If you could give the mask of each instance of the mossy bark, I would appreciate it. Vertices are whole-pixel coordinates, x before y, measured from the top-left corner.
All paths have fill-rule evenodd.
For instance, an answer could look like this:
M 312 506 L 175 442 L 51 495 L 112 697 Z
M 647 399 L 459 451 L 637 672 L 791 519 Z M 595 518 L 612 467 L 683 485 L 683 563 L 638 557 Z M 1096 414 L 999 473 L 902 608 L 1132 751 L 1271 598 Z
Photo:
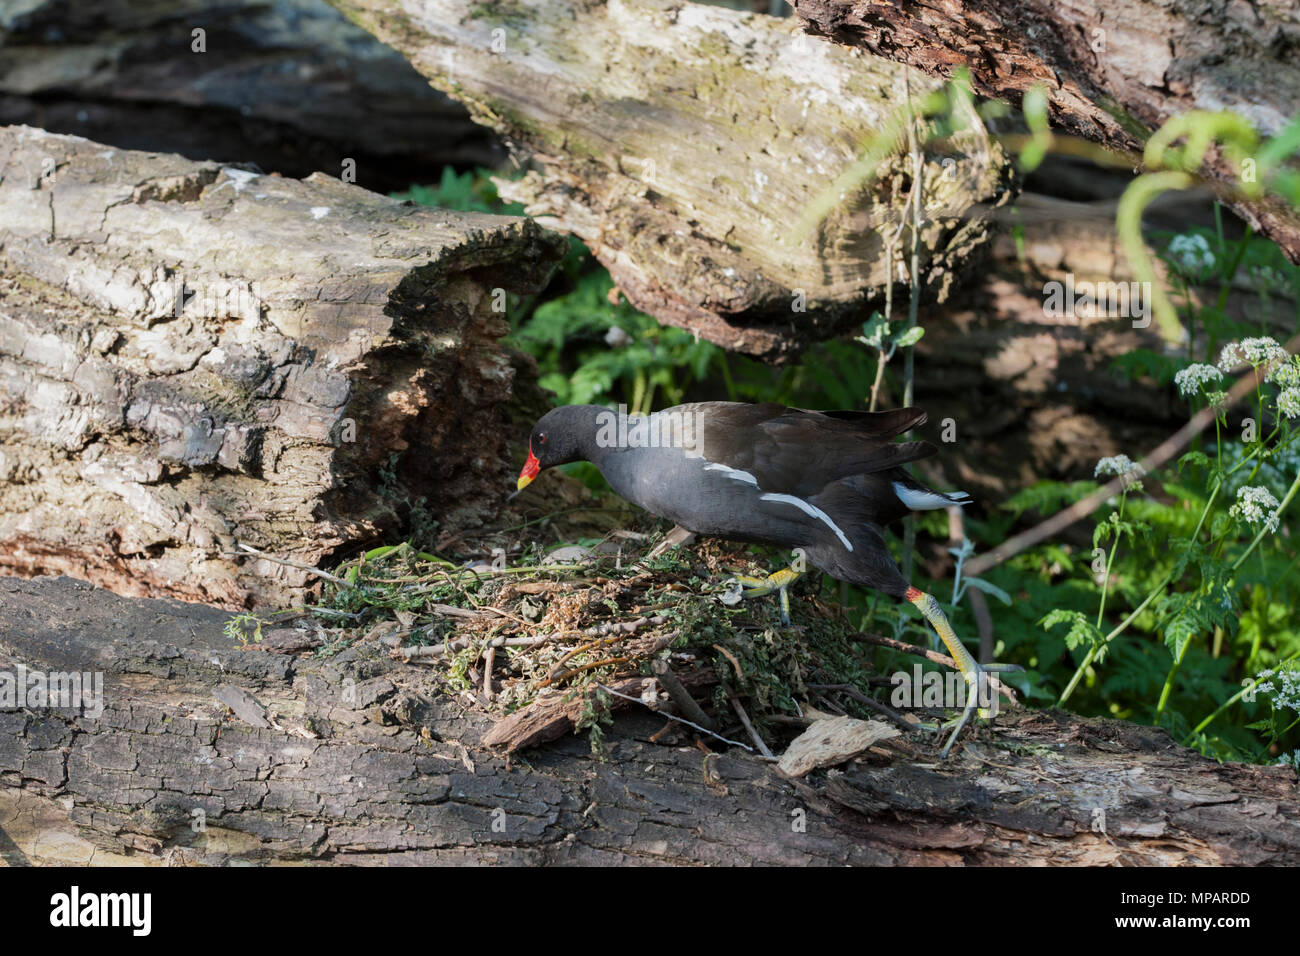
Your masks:
M 960 67 L 968 70 L 978 93 L 1017 103 L 1035 85 L 1046 89 L 1052 121 L 1067 132 L 1120 151 L 1140 151 L 1150 134 L 1172 117 L 1191 110 L 1232 110 L 1246 117 L 1264 137 L 1277 135 L 1295 115 L 1300 99 L 1300 23 L 1292 0 L 1240 3 L 1229 0 L 1108 0 L 1104 3 L 1069 0 L 958 0 L 941 4 L 893 0 L 791 0 L 797 15 L 810 33 L 947 78 Z M 1236 201 L 1232 207 L 1247 223 L 1276 241 L 1292 261 L 1300 263 L 1300 217 L 1282 201 Z M 1208 173 L 1228 190 L 1241 183 L 1242 171 L 1212 155 Z
M 336 7 L 407 57 L 420 72 L 530 157 L 536 167 L 501 190 L 546 225 L 583 238 L 632 304 L 665 322 L 685 327 L 725 347 L 780 362 L 809 341 L 860 319 L 887 282 L 884 236 L 896 233 L 910 189 L 910 162 L 903 137 L 884 151 L 870 178 L 844 186 L 821 221 L 807 212 L 900 115 L 939 84 L 920 73 L 804 36 L 787 20 L 667 0 L 507 3 L 452 0 L 330 0 Z M 954 272 L 988 236 L 987 208 L 1008 198 L 1006 158 L 972 113 L 965 130 L 926 150 L 921 248 L 928 297 L 944 298 Z
M 15 127 L 0 130 L 0 569 L 19 574 L 68 573 L 132 594 L 167 594 L 229 606 L 297 601 L 314 579 L 303 571 L 240 553 L 239 544 L 310 565 L 409 522 L 412 508 L 449 527 L 472 526 L 500 507 L 513 469 L 506 450 L 508 411 L 516 371 L 532 364 L 501 349 L 506 294 L 537 292 L 564 251 L 565 240 L 524 219 L 433 210 L 388 199 L 319 174 L 300 181 L 169 156 L 111 149 L 82 139 Z

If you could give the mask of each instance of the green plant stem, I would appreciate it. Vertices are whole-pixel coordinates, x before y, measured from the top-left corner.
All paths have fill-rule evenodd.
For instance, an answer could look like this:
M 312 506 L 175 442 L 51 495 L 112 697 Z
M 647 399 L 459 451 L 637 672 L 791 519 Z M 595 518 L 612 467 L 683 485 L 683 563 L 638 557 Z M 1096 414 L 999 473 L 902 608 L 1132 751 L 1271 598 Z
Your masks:
M 1138 607 L 1120 624 L 1089 650 L 1058 699 L 1057 705 L 1062 707 L 1071 695 L 1086 671 L 1091 665 L 1100 649 L 1108 645 L 1112 640 L 1129 627 L 1140 614 L 1164 589 L 1170 582 L 1174 574 L 1171 570 L 1148 594 Z M 1222 482 L 1216 482 L 1211 494 L 1204 507 L 1191 537 L 1193 541 L 1198 537 L 1210 510 L 1222 486 Z
M 1187 640 L 1177 655 L 1164 684 L 1156 710 L 1157 719 L 1161 716 L 1171 694 L 1174 681 L 1191 641 Z M 1261 528 L 1245 551 L 1233 564 L 1231 570 L 1235 573 L 1258 545 L 1265 535 L 1269 533 L 1267 523 L 1261 523 Z M 1278 516 L 1282 514 L 1300 487 L 1300 472 L 1298 472 L 1287 493 L 1276 512 Z
M 1240 690 L 1194 727 L 1184 740 L 1184 746 L 1190 746 L 1196 735 L 1202 731 L 1223 713 L 1239 701 L 1249 692 L 1253 691 L 1262 681 L 1262 677 L 1258 677 L 1244 685 Z M 1300 650 L 1281 661 L 1277 666 L 1279 668 L 1300 657 Z
M 1127 488 L 1121 496 L 1118 512 L 1118 519 L 1115 531 L 1115 539 L 1110 550 L 1104 570 L 1104 577 L 1096 622 L 1096 626 L 1099 631 L 1103 618 L 1108 592 L 1111 570 L 1122 535 L 1118 525 L 1123 519 L 1123 514 L 1127 496 Z
M 1131 612 L 1129 616 L 1088 651 L 1083 662 L 1079 665 L 1067 686 L 1058 700 L 1057 705 L 1061 707 L 1073 692 L 1079 681 L 1100 650 L 1129 626 L 1163 590 L 1172 578 L 1172 572 L 1164 578 L 1147 596 L 1140 605 Z

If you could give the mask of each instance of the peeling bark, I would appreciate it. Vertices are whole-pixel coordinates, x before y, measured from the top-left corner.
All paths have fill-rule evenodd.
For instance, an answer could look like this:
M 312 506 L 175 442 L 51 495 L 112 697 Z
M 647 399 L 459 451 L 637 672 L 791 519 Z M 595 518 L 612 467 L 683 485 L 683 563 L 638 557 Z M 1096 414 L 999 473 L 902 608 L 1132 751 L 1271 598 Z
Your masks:
M 519 146 L 541 167 L 502 187 L 502 195 L 523 202 L 542 224 L 583 238 L 635 307 L 726 347 L 777 362 L 862 314 L 864 305 L 881 292 L 887 276 L 883 237 L 896 231 L 910 184 L 910 161 L 903 147 L 888 151 L 871 183 L 853 188 L 820 226 L 801 239 L 804 211 L 858 159 L 892 114 L 906 107 L 908 82 L 916 101 L 938 85 L 917 72 L 805 37 L 787 20 L 665 0 L 499 3 L 457 0 L 330 0 L 336 7 L 408 58 L 432 83 L 467 104 L 473 116 Z M 957 268 L 988 236 L 987 208 L 1009 198 L 1005 157 L 973 114 L 970 128 L 926 152 L 923 199 L 927 214 L 921 241 L 927 287 L 943 300 Z
M 69 573 L 130 594 L 164 594 L 230 606 L 298 601 L 312 580 L 305 572 L 236 552 L 239 543 L 310 565 L 409 521 L 412 504 L 450 528 L 472 526 L 498 507 L 512 471 L 505 447 L 516 368 L 528 361 L 502 351 L 504 292 L 536 292 L 548 278 L 565 242 L 524 219 L 419 209 L 316 174 L 302 182 L 171 156 L 114 150 L 83 140 L 19 127 L 0 130 L 0 438 L 0 567 L 20 574 Z
M 663 720 L 630 712 L 606 731 L 607 759 L 594 761 L 586 741 L 570 737 L 506 760 L 479 745 L 489 724 L 417 665 L 397 663 L 375 644 L 361 644 L 323 660 L 241 649 L 221 634 L 223 614 L 211 608 L 117 597 L 77 581 L 0 579 L 0 674 L 23 665 L 48 671 L 95 670 L 105 673 L 105 710 L 96 718 L 36 708 L 0 710 L 0 853 L 16 863 L 92 859 L 209 863 L 312 860 L 329 863 L 550 864 L 675 863 L 808 865 L 1295 864 L 1300 861 L 1296 774 L 1288 768 L 1214 763 L 1172 743 L 1163 731 L 1110 720 L 1082 720 L 1054 711 L 1004 716 L 966 740 L 948 763 L 936 764 L 934 743 L 918 737 L 845 766 L 793 781 L 739 751 L 707 756 L 683 736 L 670 746 L 648 741 Z M 264 708 L 270 727 L 251 727 L 212 695 L 232 684 Z
M 1300 103 L 1300 12 L 1291 0 L 1264 0 L 1248 3 L 1221 0 L 1111 0 L 1104 4 L 1074 0 L 957 0 L 937 4 L 903 0 L 791 0 L 797 16 L 811 33 L 948 78 L 960 66 L 969 69 L 977 92 L 1017 103 L 1035 84 L 1046 87 L 1052 120 L 1066 131 L 1117 150 L 1140 150 L 1150 134 L 1172 117 L 1193 109 L 1236 111 L 1250 120 L 1264 137 L 1278 134 L 1291 119 Z M 1246 222 L 1276 241 L 1293 262 L 1300 262 L 1300 218 L 1281 201 L 1239 202 L 1232 207 Z M 1211 175 L 1226 187 L 1238 182 L 1239 173 L 1221 159 L 1210 163 Z
M 120 148 L 179 153 L 195 160 L 256 163 L 265 171 L 300 177 L 319 170 L 342 178 L 351 159 L 357 183 L 376 190 L 394 190 L 429 181 L 444 164 L 499 166 L 506 150 L 487 129 L 473 122 L 464 108 L 430 86 L 408 63 L 320 0 L 32 0 L 0 12 L 0 124 L 23 124 L 82 136 Z M 202 50 L 195 50 L 197 29 L 203 30 Z

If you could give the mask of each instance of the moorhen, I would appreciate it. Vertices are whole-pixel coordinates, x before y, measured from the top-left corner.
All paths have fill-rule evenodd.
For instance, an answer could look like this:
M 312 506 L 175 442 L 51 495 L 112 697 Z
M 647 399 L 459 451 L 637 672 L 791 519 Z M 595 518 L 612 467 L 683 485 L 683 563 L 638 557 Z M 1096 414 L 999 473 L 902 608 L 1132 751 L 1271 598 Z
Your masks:
M 772 403 L 703 402 L 676 406 L 647 416 L 632 416 L 597 405 L 561 406 L 543 415 L 530 434 L 528 458 L 518 478 L 517 491 L 524 489 L 544 468 L 581 460 L 595 463 L 614 491 L 631 502 L 694 533 L 801 550 L 806 562 L 842 581 L 870 588 L 914 604 L 937 632 L 961 670 L 967 686 L 966 708 L 941 753 L 945 756 L 976 708 L 983 672 L 1016 669 L 1013 665 L 979 665 L 956 635 L 934 597 L 908 584 L 887 550 L 883 527 L 910 513 L 970 503 L 969 495 L 934 491 L 912 478 L 901 466 L 933 454 L 936 449 L 925 441 L 896 442 L 891 439 L 925 422 L 927 415 L 922 409 L 906 408 L 880 412 L 803 410 Z M 787 589 L 801 574 L 788 568 L 761 579 L 743 579 L 748 597 L 779 591 L 783 621 L 789 624 Z

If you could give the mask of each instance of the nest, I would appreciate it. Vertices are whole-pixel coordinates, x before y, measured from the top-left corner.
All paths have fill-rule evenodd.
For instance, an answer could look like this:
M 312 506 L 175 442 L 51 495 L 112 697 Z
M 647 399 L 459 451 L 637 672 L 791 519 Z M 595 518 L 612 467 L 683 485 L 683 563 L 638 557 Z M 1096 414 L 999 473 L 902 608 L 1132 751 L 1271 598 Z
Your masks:
M 610 530 L 601 538 L 548 551 L 532 544 L 506 564 L 506 548 L 488 540 L 456 549 L 486 555 L 480 560 L 459 563 L 403 545 L 375 549 L 344 564 L 327 578 L 323 599 L 310 613 L 331 625 L 323 654 L 358 642 L 379 642 L 398 662 L 434 671 L 444 689 L 492 716 L 496 723 L 483 742 L 511 752 L 578 730 L 589 730 L 594 751 L 601 750 L 602 728 L 614 710 L 641 705 L 662 714 L 669 721 L 656 737 L 686 734 L 772 756 L 772 749 L 819 718 L 834 715 L 881 716 L 909 730 L 914 725 L 872 695 L 889 682 L 873 667 L 882 640 L 859 632 L 843 609 L 822 600 L 816 573 L 798 583 L 792 592 L 795 626 L 782 626 L 776 596 L 739 600 L 733 575 L 762 576 L 779 566 L 780 555 L 766 557 L 713 540 L 657 553 L 662 530 Z

